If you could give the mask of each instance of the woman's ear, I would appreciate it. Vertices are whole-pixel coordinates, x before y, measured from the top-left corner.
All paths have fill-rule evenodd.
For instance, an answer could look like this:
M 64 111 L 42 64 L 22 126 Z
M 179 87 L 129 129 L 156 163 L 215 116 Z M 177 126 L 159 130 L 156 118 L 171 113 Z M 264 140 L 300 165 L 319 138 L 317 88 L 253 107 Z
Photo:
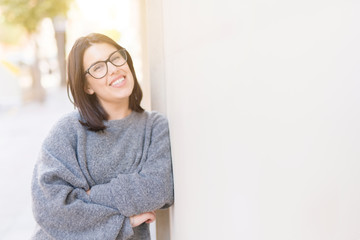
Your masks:
M 85 92 L 90 95 L 94 94 L 94 90 L 87 84 L 85 84 L 84 89 Z

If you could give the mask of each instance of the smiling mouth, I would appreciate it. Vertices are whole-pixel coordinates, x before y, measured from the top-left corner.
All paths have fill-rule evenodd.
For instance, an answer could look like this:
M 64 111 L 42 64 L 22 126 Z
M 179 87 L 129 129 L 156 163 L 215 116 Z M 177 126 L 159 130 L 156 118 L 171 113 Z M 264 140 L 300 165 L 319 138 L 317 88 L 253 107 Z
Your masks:
M 110 86 L 114 86 L 115 87 L 120 85 L 120 84 L 126 79 L 123 77 L 121 78 L 117 80 L 116 80 L 110 84 Z

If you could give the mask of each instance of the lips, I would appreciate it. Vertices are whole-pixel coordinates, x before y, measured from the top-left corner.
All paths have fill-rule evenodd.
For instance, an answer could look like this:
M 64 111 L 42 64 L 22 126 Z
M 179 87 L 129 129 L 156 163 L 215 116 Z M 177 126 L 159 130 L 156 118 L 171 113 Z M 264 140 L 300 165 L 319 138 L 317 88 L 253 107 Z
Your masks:
M 121 87 L 123 85 L 125 78 L 124 76 L 121 76 L 117 78 L 112 81 L 109 85 L 113 87 Z

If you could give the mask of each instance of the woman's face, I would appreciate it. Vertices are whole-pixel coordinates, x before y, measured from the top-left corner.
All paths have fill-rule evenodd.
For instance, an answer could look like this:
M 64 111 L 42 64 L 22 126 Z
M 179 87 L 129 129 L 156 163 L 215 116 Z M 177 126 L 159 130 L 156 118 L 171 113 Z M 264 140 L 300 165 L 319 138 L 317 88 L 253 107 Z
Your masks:
M 88 73 L 86 75 L 86 80 L 85 89 L 86 93 L 91 94 L 95 94 L 102 105 L 106 108 L 107 105 L 112 104 L 116 104 L 120 103 L 127 104 L 126 106 L 128 106 L 129 97 L 133 91 L 134 85 L 134 81 L 133 76 L 129 67 L 127 63 L 119 67 L 114 66 L 111 62 L 107 62 L 108 69 L 107 73 L 103 78 L 97 79 L 92 76 Z M 84 53 L 83 62 L 84 69 L 86 70 L 95 63 L 99 61 L 104 61 L 108 59 L 110 55 L 118 50 L 117 48 L 109 44 L 105 43 L 99 43 L 91 45 Z

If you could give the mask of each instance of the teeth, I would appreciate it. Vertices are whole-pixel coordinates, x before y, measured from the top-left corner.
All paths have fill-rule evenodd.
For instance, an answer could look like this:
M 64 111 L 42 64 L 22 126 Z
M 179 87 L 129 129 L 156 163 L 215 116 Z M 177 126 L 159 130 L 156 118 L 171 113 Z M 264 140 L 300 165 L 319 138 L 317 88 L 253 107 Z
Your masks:
M 111 84 L 112 86 L 115 85 L 120 84 L 124 79 L 124 77 L 115 81 Z

